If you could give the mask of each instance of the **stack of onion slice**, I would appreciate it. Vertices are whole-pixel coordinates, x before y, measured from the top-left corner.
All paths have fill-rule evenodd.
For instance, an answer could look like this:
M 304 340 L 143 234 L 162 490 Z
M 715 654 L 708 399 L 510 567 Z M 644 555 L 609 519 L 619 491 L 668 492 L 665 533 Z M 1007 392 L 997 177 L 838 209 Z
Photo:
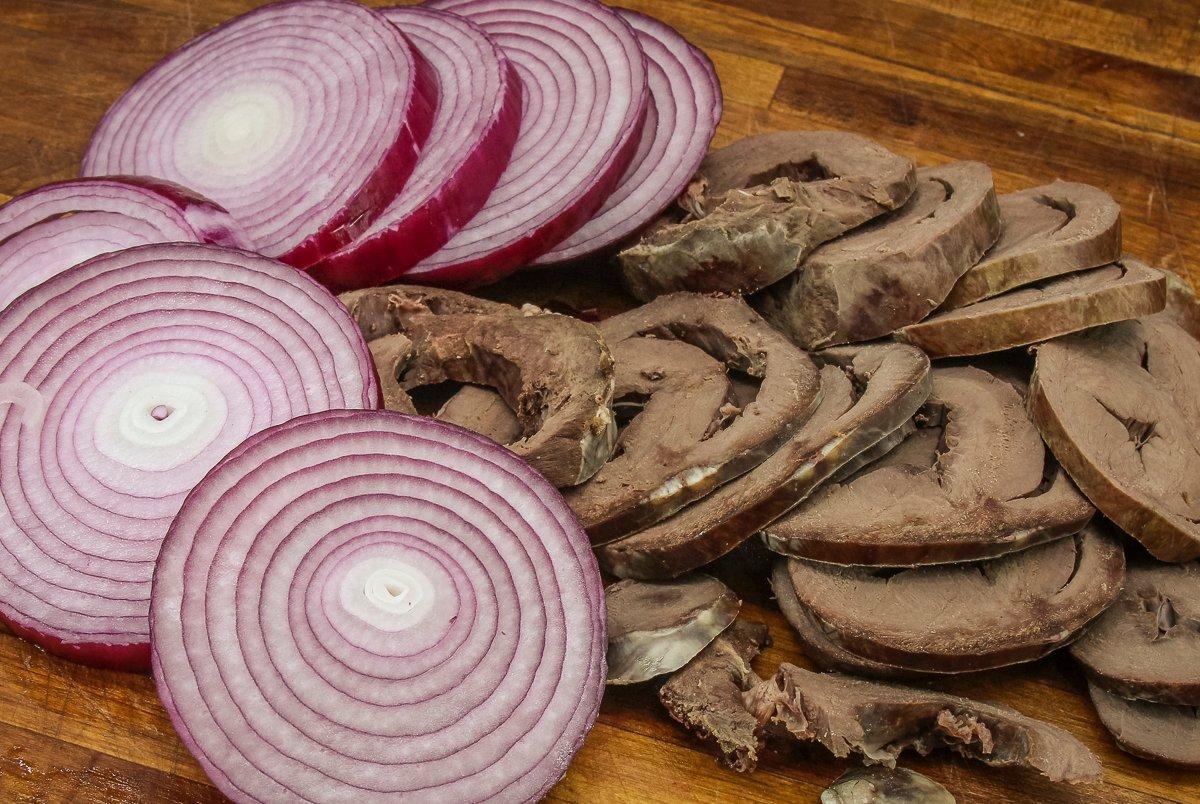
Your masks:
M 553 487 L 503 447 L 452 425 L 390 412 L 329 411 L 299 418 L 252 437 L 223 460 L 189 495 L 166 538 L 153 582 L 152 619 L 154 673 L 159 693 L 182 739 L 221 790 L 236 801 L 534 801 L 562 776 L 596 716 L 604 681 L 604 619 L 600 576 L 585 535 Z
M 168 244 L 144 246 L 102 256 L 66 271 L 22 295 L 0 315 L 0 617 L 20 633 L 56 653 L 91 664 L 130 668 L 147 667 L 150 578 L 161 540 L 185 496 L 226 453 L 250 435 L 298 415 L 333 408 L 366 408 L 378 405 L 379 390 L 366 345 L 350 315 L 323 287 L 293 269 L 262 257 L 208 245 Z
M 723 102 L 720 84 L 711 61 L 670 26 L 640 13 L 619 8 L 620 15 L 633 27 L 648 61 L 649 104 L 638 151 L 619 185 L 592 219 L 572 235 L 533 263 L 539 265 L 570 261 L 601 251 L 627 238 L 650 222 L 685 189 L 707 152 L 721 116 Z
M 522 108 L 520 79 L 506 56 L 474 23 L 457 15 L 426 8 L 383 9 L 384 16 L 401 30 L 434 71 L 438 80 L 440 102 L 429 138 L 409 183 L 395 200 L 356 241 L 308 269 L 312 275 L 336 290 L 359 289 L 393 280 L 436 251 L 482 208 L 508 163 L 520 126 Z
M 233 20 L 190 42 L 147 73 L 109 110 L 93 136 L 83 167 L 85 175 L 131 174 L 155 176 L 179 182 L 220 203 L 240 222 L 260 252 L 303 267 L 354 240 L 402 189 L 414 167 L 432 121 L 437 92 L 431 72 L 394 25 L 378 13 L 348 0 L 296 0 L 265 6 Z
M 640 141 L 648 94 L 646 60 L 633 30 L 617 12 L 591 0 L 436 0 L 431 6 L 467 17 L 481 27 L 516 65 L 525 86 L 525 113 L 511 161 L 484 208 L 438 252 L 421 263 L 405 277 L 408 281 L 476 285 L 495 280 L 543 254 L 584 224 L 601 206 L 629 166 Z
M 97 255 L 145 244 L 173 242 L 211 243 L 248 249 L 247 239 L 225 209 L 183 188 L 163 181 L 127 177 L 69 180 L 44 186 L 16 198 L 0 208 L 0 310 L 12 302 L 20 294 L 68 268 Z

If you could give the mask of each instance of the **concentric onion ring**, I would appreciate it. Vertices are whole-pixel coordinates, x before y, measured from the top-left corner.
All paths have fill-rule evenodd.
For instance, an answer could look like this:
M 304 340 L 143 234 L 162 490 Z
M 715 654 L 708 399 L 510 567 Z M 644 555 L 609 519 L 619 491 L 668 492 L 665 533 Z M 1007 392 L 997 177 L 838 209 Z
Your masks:
M 15 198 L 0 208 L 0 310 L 23 292 L 68 268 L 100 254 L 151 243 L 180 242 L 213 243 L 232 247 L 249 248 L 248 239 L 224 209 L 184 188 L 162 181 L 132 177 L 110 177 L 64 181 L 44 186 Z
M 432 122 L 437 90 L 431 72 L 396 28 L 380 14 L 348 0 L 293 0 L 263 7 L 228 22 L 190 42 L 147 73 L 111 107 L 94 134 L 82 168 L 85 175 L 132 174 L 164 177 L 192 188 L 221 204 L 241 223 L 260 252 L 303 267 L 351 242 L 400 191 L 413 169 Z
M 686 188 L 707 152 L 722 114 L 723 102 L 720 84 L 711 60 L 667 24 L 634 11 L 617 9 L 619 14 L 632 26 L 648 59 L 648 81 L 650 97 L 638 151 L 620 183 L 597 213 L 580 229 L 532 264 L 541 265 L 571 261 L 614 245 L 650 222 Z
M 520 126 L 522 110 L 521 83 L 516 71 L 502 51 L 472 21 L 451 13 L 416 7 L 381 10 L 384 16 L 401 30 L 438 76 L 440 101 L 429 137 L 413 176 L 402 192 L 358 240 L 307 270 L 319 280 L 338 291 L 369 287 L 392 281 L 440 248 L 483 207 L 509 161 Z
M 248 436 L 294 416 L 318 410 L 377 406 L 379 391 L 368 350 L 347 312 L 325 289 L 293 269 L 256 255 L 206 245 L 171 244 L 146 246 L 106 255 L 63 272 L 21 296 L 0 315 L 0 618 L 50 651 L 95 665 L 137 668 L 148 666 L 148 608 L 151 572 L 162 538 L 187 493 L 222 456 Z
M 554 488 L 506 449 L 453 425 L 391 412 L 330 411 L 302 417 L 252 437 L 223 460 L 188 497 L 166 538 L 154 577 L 152 607 L 153 662 L 157 688 L 179 734 L 222 792 L 237 801 L 533 801 L 561 777 L 597 714 L 604 678 L 604 610 L 599 573 L 584 534 Z
M 633 30 L 615 11 L 590 0 L 435 0 L 430 6 L 465 16 L 480 26 L 506 53 L 522 78 L 526 110 L 512 158 L 484 208 L 438 252 L 420 263 L 409 275 L 411 282 L 476 285 L 492 281 L 539 257 L 585 223 L 608 197 L 632 160 L 640 140 L 648 95 L 646 60 Z

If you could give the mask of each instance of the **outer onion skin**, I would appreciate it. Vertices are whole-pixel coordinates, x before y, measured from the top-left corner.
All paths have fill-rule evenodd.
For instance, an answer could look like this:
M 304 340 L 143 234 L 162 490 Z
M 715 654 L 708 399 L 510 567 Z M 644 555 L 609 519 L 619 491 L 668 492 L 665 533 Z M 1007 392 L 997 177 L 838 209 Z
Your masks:
M 431 125 L 436 101 L 436 83 L 428 65 L 414 53 L 400 32 L 378 13 L 348 0 L 288 0 L 262 7 L 222 24 L 171 54 L 144 75 L 109 110 L 95 131 L 82 167 L 84 175 L 131 174 L 161 176 L 193 188 L 222 204 L 246 228 L 259 252 L 302 268 L 352 242 L 401 190 L 415 166 Z
M 706 154 L 722 114 L 723 101 L 720 83 L 711 60 L 667 24 L 635 11 L 618 9 L 621 16 L 633 27 L 648 58 L 650 100 L 638 151 L 616 189 L 593 218 L 559 245 L 533 262 L 534 267 L 574 261 L 614 246 L 647 225 L 684 191 Z
M 521 79 L 503 52 L 469 19 L 422 6 L 381 10 L 382 14 L 408 37 L 414 48 L 438 74 L 440 103 L 426 146 L 407 186 L 366 232 L 349 245 L 307 268 L 310 274 L 337 292 L 370 287 L 393 281 L 440 248 L 482 208 L 507 165 L 520 128 L 522 109 Z M 472 72 L 455 75 L 451 61 L 458 55 Z
M 119 176 L 94 179 L 75 179 L 42 186 L 0 206 L 0 310 L 26 290 L 73 265 L 103 253 L 156 242 L 186 242 L 209 243 L 238 248 L 249 248 L 248 238 L 224 208 L 177 184 L 148 178 Z
M 0 619 L 20 635 L 61 656 L 92 665 L 137 670 L 149 665 L 149 583 L 160 540 L 190 488 L 229 450 L 248 435 L 297 414 L 337 407 L 376 407 L 380 391 L 366 346 L 348 314 L 324 288 L 291 268 L 259 256 L 209 245 L 175 243 L 144 246 L 101 256 L 61 273 L 23 294 L 0 315 Z
M 423 261 L 406 276 L 406 282 L 471 287 L 495 281 L 542 255 L 587 222 L 614 190 L 637 151 L 648 100 L 646 60 L 632 28 L 616 12 L 590 0 L 435 0 L 430 6 L 460 14 L 476 22 L 505 50 L 522 75 L 528 110 L 509 165 L 488 202 L 480 213 L 437 253 Z M 580 85 L 593 86 L 600 99 L 569 95 L 561 99 L 540 90 L 538 80 L 558 88 L 556 70 L 569 73 Z M 570 129 L 571 109 L 582 104 L 595 115 Z M 586 78 L 581 74 L 585 67 L 593 72 Z
M 222 792 L 236 801 L 531 801 L 542 797 L 561 776 L 597 715 L 604 679 L 604 610 L 599 572 L 585 536 L 554 488 L 500 446 L 452 425 L 392 412 L 329 411 L 295 419 L 251 437 L 222 460 L 187 498 L 165 541 L 154 575 L 152 613 L 153 664 L 157 690 L 181 738 Z M 373 578 L 382 573 L 396 581 L 383 599 L 373 596 Z

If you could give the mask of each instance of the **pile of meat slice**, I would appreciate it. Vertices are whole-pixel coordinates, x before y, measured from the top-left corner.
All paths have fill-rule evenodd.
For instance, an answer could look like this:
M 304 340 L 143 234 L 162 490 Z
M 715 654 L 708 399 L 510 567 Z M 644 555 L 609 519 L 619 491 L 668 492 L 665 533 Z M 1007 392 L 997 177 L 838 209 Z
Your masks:
M 990 764 L 1033 767 L 1052 780 L 1088 781 L 1100 774 L 1095 757 L 1068 733 L 1005 708 L 895 684 L 1031 662 L 1068 646 L 1084 670 L 1098 713 L 1123 748 L 1148 758 L 1200 766 L 1200 571 L 1200 333 L 1200 307 L 1185 282 L 1122 254 L 1119 206 L 1102 189 L 1061 181 L 998 197 L 988 167 L 971 161 L 923 168 L 853 133 L 782 132 L 750 138 L 711 153 L 678 203 L 618 257 L 626 288 L 645 304 L 589 323 L 528 304 L 520 308 L 443 291 L 394 286 L 344 296 L 372 345 L 393 405 L 410 410 L 409 391 L 448 379 L 467 384 L 426 411 L 509 445 L 557 483 L 590 536 L 602 569 L 618 579 L 608 590 L 610 684 L 657 682 L 670 715 L 716 744 L 732 768 L 751 770 L 766 739 L 816 740 L 838 755 L 891 765 L 901 750 L 946 748 Z M 750 666 L 767 640 L 766 626 L 738 619 L 740 600 L 719 580 L 697 572 L 754 537 L 777 556 L 764 578 L 819 674 L 786 664 L 763 679 Z

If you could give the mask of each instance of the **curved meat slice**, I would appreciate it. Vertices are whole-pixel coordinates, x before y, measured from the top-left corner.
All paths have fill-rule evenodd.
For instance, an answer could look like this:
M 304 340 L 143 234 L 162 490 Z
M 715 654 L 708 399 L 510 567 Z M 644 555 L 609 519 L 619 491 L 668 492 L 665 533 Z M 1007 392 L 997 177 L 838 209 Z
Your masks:
M 646 403 L 621 434 L 617 451 L 589 482 L 566 493 L 566 500 L 596 544 L 618 539 L 666 517 L 764 461 L 807 420 L 818 402 L 819 371 L 808 355 L 770 327 L 740 299 L 674 293 L 600 323 L 600 331 L 612 348 L 616 364 L 616 400 L 644 399 Z M 740 405 L 724 371 L 761 381 L 751 400 Z
M 1187 768 L 1200 768 L 1200 711 L 1194 706 L 1178 706 L 1128 700 L 1108 692 L 1089 682 L 1088 691 L 1101 722 L 1110 732 L 1121 749 L 1133 755 L 1154 761 Z
M 1171 271 L 1163 271 L 1166 278 L 1166 307 L 1163 314 L 1172 320 L 1186 331 L 1194 338 L 1200 340 L 1200 304 L 1193 289 L 1186 280 Z
M 405 357 L 397 349 L 373 350 L 385 389 L 389 387 L 395 409 L 405 408 L 396 391 L 452 380 L 495 387 L 522 425 L 522 437 L 508 446 L 558 487 L 578 484 L 596 472 L 615 447 L 616 427 L 612 412 L 613 364 L 609 351 L 595 326 L 566 316 L 538 312 L 526 314 L 516 308 L 451 291 L 400 285 L 348 293 L 340 297 L 354 316 L 369 343 L 398 333 L 412 342 Z
M 656 578 L 674 577 L 721 557 L 801 501 L 839 468 L 901 427 L 924 402 L 929 392 L 929 361 L 920 350 L 897 344 L 874 344 L 824 356 L 829 360 L 848 360 L 843 366 L 830 361 L 821 369 L 821 401 L 816 411 L 793 437 L 757 467 L 668 518 L 626 538 L 596 548 L 601 565 L 619 577 Z
M 984 562 L 907 569 L 896 574 L 792 559 L 788 565 L 790 581 L 798 599 L 832 641 L 858 656 L 900 667 L 931 672 L 971 672 L 1035 660 L 1076 639 L 1086 625 L 1111 604 L 1121 589 L 1126 561 L 1119 541 L 1093 528 L 1080 534 Z
M 784 663 L 774 677 L 752 688 L 744 698 L 761 725 L 799 740 L 818 741 L 839 758 L 859 753 L 865 762 L 893 766 L 900 752 L 910 747 L 923 755 L 942 747 L 993 766 L 1035 768 L 1052 781 L 1087 782 L 1099 779 L 1102 771 L 1094 755 L 1068 732 L 1005 707 L 941 693 L 831 674 L 816 673 Z
M 721 582 L 707 575 L 697 574 L 673 582 L 647 582 L 624 580 L 611 585 L 605 591 L 608 641 L 607 658 L 607 683 L 619 685 L 637 683 L 678 670 L 690 661 L 736 619 L 742 603 L 735 594 Z
M 689 215 L 683 222 L 662 222 L 648 232 L 640 242 L 619 254 L 626 286 L 635 297 L 645 300 L 675 290 L 741 294 L 759 290 L 788 275 L 816 247 L 873 218 L 901 206 L 915 190 L 913 163 L 860 136 L 846 132 L 821 131 L 817 132 L 774 132 L 743 139 L 710 154 L 700 166 L 699 179 L 689 190 L 682 203 Z
M 1107 192 L 1085 184 L 1057 181 L 1049 184 L 999 196 L 1001 231 L 999 239 L 981 261 L 963 275 L 944 301 L 943 310 L 960 307 L 1027 284 L 1064 274 L 1105 265 L 1119 260 L 1122 251 L 1121 208 Z
M 1124 590 L 1116 603 L 1103 614 L 1071 648 L 1071 652 L 1093 682 L 1107 691 L 1122 697 L 1169 704 L 1200 706 L 1200 564 L 1167 565 L 1144 562 L 1130 565 Z
M 760 682 L 749 663 L 770 643 L 767 626 L 757 622 L 737 620 L 682 669 L 673 675 L 659 691 L 659 697 L 671 717 L 702 738 L 714 740 L 726 765 L 739 772 L 752 771 L 756 765 L 759 746 L 758 722 L 743 704 L 743 693 Z
M 400 373 L 412 356 L 413 342 L 401 332 L 394 332 L 367 342 L 374 365 L 379 376 L 382 399 L 385 409 L 415 415 L 417 412 L 411 398 L 398 379 Z
M 1163 310 L 1165 303 L 1165 279 L 1163 273 L 1136 260 L 1127 258 L 1117 263 L 1052 279 L 946 312 L 937 313 L 921 322 L 904 327 L 895 334 L 898 339 L 919 346 L 934 358 L 983 354 L 1028 345 L 1100 325 L 1149 315 Z
M 1060 339 L 1038 346 L 1030 399 L 1030 411 L 1051 450 L 1094 505 L 1161 560 L 1179 562 L 1200 558 L 1200 424 L 1200 343 L 1167 318 L 1158 315 L 1145 320 L 1121 323 Z
M 904 206 L 816 249 L 796 271 L 755 296 L 750 302 L 772 323 L 808 349 L 877 338 L 925 318 L 941 303 L 960 276 L 979 260 L 1000 234 L 1000 223 L 991 170 L 978 162 L 960 162 L 916 170 L 916 190 Z
M 943 674 L 899 667 L 859 656 L 851 652 L 836 642 L 823 625 L 801 604 L 793 586 L 788 570 L 789 559 L 781 558 L 773 565 L 769 579 L 772 591 L 781 612 L 796 633 L 803 651 L 820 668 L 857 675 L 864 675 L 892 679 L 929 679 Z
M 973 366 L 934 368 L 929 402 L 915 418 L 916 431 L 895 449 L 840 483 L 827 484 L 800 506 L 764 530 L 767 547 L 784 555 L 843 564 L 878 566 L 908 566 L 973 560 L 998 556 L 1080 531 L 1094 511 L 1062 471 L 1048 467 L 1045 447 L 1025 409 L 1023 396 L 1015 385 Z
M 954 796 L 942 785 L 923 775 L 907 769 L 877 766 L 851 768 L 821 794 L 820 804 L 957 804 Z

